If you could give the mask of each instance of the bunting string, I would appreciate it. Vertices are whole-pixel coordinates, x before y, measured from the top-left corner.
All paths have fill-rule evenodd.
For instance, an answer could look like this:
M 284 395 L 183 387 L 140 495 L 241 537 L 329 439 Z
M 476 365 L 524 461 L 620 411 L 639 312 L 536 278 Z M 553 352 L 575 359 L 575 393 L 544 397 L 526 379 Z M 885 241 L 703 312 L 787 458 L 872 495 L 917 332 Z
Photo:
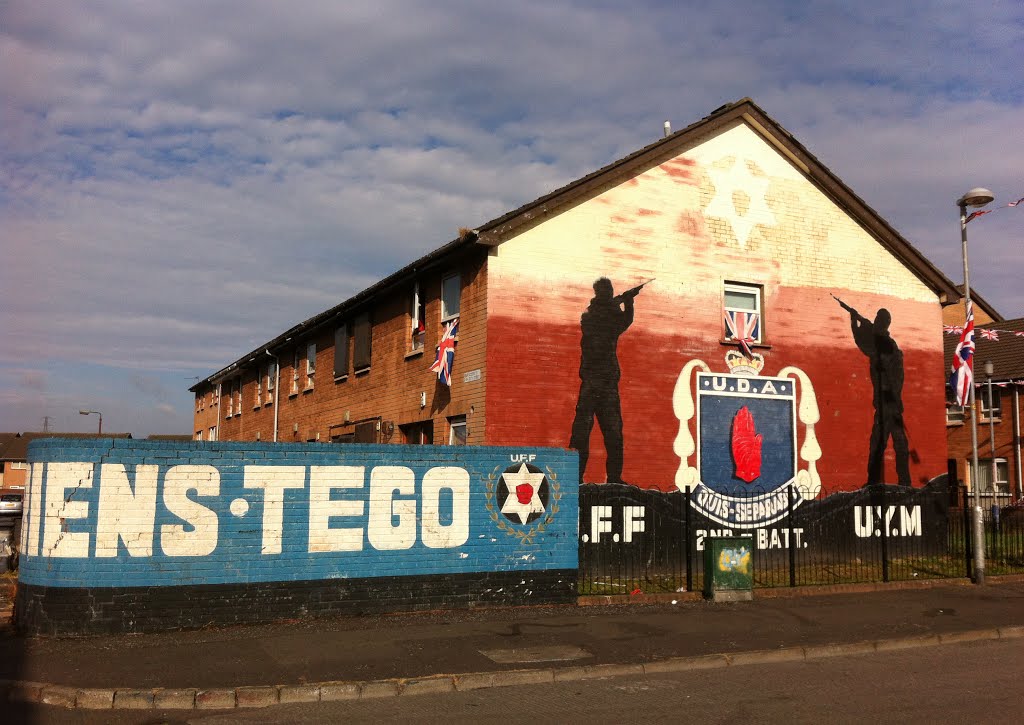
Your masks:
M 1000 334 L 1024 338 L 1024 331 L 1005 330 L 984 328 L 976 328 L 975 331 L 979 338 L 994 341 L 999 341 Z M 956 325 L 943 325 L 943 330 L 946 334 L 959 335 L 963 333 L 963 327 Z
M 984 215 L 990 214 L 1005 208 L 1015 207 L 1024 204 L 1024 196 L 1016 201 L 1008 203 L 1004 205 L 996 207 L 992 209 L 981 210 L 973 212 L 966 217 L 965 223 L 969 223 L 974 219 Z

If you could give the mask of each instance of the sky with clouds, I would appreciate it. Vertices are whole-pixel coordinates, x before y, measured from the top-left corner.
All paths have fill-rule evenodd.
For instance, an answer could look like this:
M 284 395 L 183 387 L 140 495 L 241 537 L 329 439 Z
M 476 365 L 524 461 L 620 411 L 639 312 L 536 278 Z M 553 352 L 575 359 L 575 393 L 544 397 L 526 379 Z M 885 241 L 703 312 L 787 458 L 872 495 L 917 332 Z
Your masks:
M 392 0 L 219 1 L 0 0 L 0 431 L 41 430 L 92 431 L 98 420 L 77 414 L 81 408 L 103 411 L 105 432 L 190 433 L 193 407 L 189 386 L 307 317 L 332 306 L 457 235 L 660 138 L 664 119 L 681 129 L 723 104 L 750 96 L 956 282 L 962 282 L 957 197 L 973 185 L 989 186 L 1003 205 L 1024 195 L 1020 133 L 1024 120 L 1024 6 L 1018 0 L 985 2 L 790 2 L 735 0 L 729 3 Z M 1007 317 L 1024 316 L 1020 261 L 1024 206 L 987 215 L 970 224 L 972 285 Z

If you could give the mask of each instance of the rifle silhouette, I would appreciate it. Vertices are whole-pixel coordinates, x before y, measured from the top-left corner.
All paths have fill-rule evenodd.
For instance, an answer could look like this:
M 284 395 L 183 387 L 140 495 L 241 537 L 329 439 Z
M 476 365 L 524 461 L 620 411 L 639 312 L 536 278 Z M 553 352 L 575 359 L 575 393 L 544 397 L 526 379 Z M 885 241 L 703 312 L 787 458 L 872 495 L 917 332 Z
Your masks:
M 623 301 L 626 299 L 636 298 L 644 286 L 656 280 L 653 278 L 647 281 L 627 290 L 614 298 L 617 301 Z
M 850 313 L 852 317 L 856 318 L 864 322 L 870 322 L 856 310 L 849 305 L 833 294 L 831 295 L 839 304 L 842 308 L 846 310 Z

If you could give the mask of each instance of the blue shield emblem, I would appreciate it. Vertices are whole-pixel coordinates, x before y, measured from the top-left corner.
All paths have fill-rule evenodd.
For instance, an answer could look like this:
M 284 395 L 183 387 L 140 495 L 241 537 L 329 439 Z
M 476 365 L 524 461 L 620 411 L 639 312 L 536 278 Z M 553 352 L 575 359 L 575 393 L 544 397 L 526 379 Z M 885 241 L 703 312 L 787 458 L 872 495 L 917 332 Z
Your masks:
M 738 528 L 752 528 L 777 521 L 788 513 L 791 486 L 797 474 L 796 385 L 792 378 L 764 377 L 699 372 L 696 377 L 697 465 L 699 481 L 692 500 L 694 507 L 711 520 Z

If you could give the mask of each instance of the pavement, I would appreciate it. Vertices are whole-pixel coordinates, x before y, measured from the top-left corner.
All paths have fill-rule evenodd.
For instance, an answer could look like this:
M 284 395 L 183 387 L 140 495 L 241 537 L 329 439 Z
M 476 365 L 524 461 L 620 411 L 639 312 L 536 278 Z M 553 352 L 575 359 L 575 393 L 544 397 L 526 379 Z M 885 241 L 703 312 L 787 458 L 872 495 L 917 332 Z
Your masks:
M 757 590 L 753 602 L 713 603 L 692 594 L 586 599 L 587 606 L 492 608 L 293 621 L 156 634 L 52 638 L 21 638 L 8 623 L 0 626 L 0 702 L 39 703 L 69 708 L 186 710 L 261 707 L 283 703 L 403 696 L 556 681 L 814 659 L 987 639 L 1024 638 L 1024 577 L 990 577 L 982 588 L 961 580 L 820 588 Z

